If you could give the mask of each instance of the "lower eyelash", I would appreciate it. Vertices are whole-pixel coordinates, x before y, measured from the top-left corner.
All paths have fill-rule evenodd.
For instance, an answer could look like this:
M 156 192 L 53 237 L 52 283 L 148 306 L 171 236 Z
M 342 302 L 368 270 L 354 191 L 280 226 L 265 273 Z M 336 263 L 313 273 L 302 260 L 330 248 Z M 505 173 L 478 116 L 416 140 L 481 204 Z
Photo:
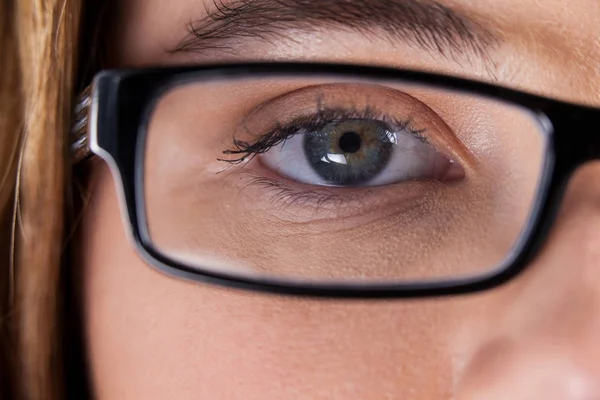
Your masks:
M 287 207 L 292 207 L 292 211 L 302 210 L 303 218 L 343 218 L 347 216 L 355 217 L 366 212 L 370 213 L 383 207 L 400 208 L 402 213 L 407 213 L 411 210 L 422 206 L 425 193 L 433 193 L 441 189 L 446 189 L 446 185 L 439 181 L 406 181 L 400 184 L 403 188 L 399 191 L 393 190 L 387 185 L 387 192 L 380 197 L 376 191 L 384 187 L 363 188 L 359 191 L 338 193 L 325 189 L 311 189 L 297 188 L 283 180 L 263 176 L 259 171 L 245 170 L 236 176 L 243 181 L 239 191 L 254 187 L 260 194 L 257 196 L 265 196 L 266 200 L 254 197 L 252 201 L 263 202 L 271 210 L 280 212 L 285 216 Z
M 342 200 L 339 195 L 320 193 L 314 190 L 298 191 L 293 189 L 281 182 L 263 177 L 255 177 L 250 180 L 247 186 L 251 185 L 260 187 L 267 190 L 265 192 L 270 194 L 272 203 L 282 207 L 297 206 L 304 207 L 309 205 L 318 208 L 322 207 L 326 204 L 329 205 L 334 202 L 341 204 Z
M 324 208 L 340 208 L 357 201 L 369 194 L 369 190 L 362 191 L 362 194 L 344 194 L 334 193 L 327 189 L 322 188 L 316 189 L 295 189 L 283 181 L 265 177 L 254 171 L 244 171 L 246 182 L 243 186 L 243 189 L 253 186 L 257 186 L 270 196 L 270 200 L 274 206 L 283 207 L 295 206 L 300 207 L 310 207 L 318 210 Z

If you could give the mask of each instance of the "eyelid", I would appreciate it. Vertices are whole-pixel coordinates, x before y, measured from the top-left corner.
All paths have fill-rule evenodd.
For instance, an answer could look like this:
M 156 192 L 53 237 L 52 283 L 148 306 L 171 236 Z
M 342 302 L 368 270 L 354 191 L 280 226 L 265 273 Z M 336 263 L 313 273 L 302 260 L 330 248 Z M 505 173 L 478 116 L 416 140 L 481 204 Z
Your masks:
M 410 87 L 396 84 L 392 87 L 370 83 L 352 82 L 341 82 L 333 83 L 329 82 L 322 84 L 305 85 L 301 87 L 290 88 L 284 93 L 262 102 L 246 116 L 234 134 L 235 138 L 251 143 L 258 141 L 261 136 L 299 118 L 314 115 L 324 108 L 354 109 L 359 113 L 372 113 L 374 117 L 389 116 L 400 121 L 407 121 L 414 130 L 423 130 L 423 137 L 439 151 L 462 166 L 466 173 L 475 166 L 475 158 L 440 115 L 423 102 L 409 94 Z

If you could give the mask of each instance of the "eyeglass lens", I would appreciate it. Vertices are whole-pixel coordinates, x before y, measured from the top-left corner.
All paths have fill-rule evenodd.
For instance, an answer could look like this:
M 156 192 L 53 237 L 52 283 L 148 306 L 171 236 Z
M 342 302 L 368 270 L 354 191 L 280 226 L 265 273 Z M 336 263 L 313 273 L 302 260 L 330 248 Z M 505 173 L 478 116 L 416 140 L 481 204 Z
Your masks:
M 412 282 L 481 275 L 495 269 L 514 249 L 531 218 L 542 173 L 548 136 L 538 118 L 532 111 L 508 103 L 440 87 L 401 81 L 339 78 L 300 74 L 296 76 L 249 77 L 188 81 L 175 84 L 158 98 L 150 114 L 143 151 L 143 189 L 148 233 L 155 249 L 166 257 L 196 269 L 236 275 L 316 282 Z

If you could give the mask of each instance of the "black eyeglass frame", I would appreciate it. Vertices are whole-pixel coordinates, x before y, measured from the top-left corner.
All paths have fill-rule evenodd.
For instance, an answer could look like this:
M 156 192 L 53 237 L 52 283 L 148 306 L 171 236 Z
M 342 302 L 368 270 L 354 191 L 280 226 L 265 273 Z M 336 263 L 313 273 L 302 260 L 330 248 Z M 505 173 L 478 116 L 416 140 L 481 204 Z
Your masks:
M 560 101 L 478 81 L 412 70 L 339 64 L 303 63 L 248 63 L 242 64 L 165 67 L 145 69 L 113 70 L 102 71 L 94 78 L 86 121 L 90 150 L 109 164 L 127 214 L 131 236 L 138 251 L 147 262 L 162 272 L 186 279 L 242 289 L 287 295 L 336 298 L 409 298 L 466 294 L 491 289 L 509 281 L 523 271 L 535 256 L 550 231 L 567 184 L 573 172 L 582 164 L 600 157 L 600 109 Z M 530 110 L 546 123 L 547 145 L 542 174 L 534 207 L 519 243 L 497 268 L 479 276 L 408 283 L 369 282 L 361 283 L 328 283 L 300 282 L 250 277 L 243 277 L 191 268 L 161 254 L 152 244 L 147 228 L 143 184 L 143 166 L 147 124 L 155 102 L 167 88 L 187 80 L 196 81 L 245 77 L 297 76 L 312 75 L 399 81 L 432 85 L 501 100 Z

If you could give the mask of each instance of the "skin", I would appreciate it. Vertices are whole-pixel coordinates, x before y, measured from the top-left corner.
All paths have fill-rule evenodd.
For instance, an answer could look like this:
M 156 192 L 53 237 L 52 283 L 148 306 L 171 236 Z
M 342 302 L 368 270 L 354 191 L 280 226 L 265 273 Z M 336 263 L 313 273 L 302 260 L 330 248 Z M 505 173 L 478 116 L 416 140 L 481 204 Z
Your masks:
M 95 161 L 89 181 L 91 196 L 80 227 L 79 266 L 83 270 L 85 332 L 93 389 L 97 399 L 185 399 L 192 398 L 245 399 L 296 398 L 319 399 L 591 399 L 600 398 L 600 168 L 595 162 L 580 169 L 571 181 L 556 223 L 540 254 L 522 275 L 503 287 L 485 293 L 454 298 L 363 302 L 303 299 L 236 291 L 167 277 L 148 266 L 136 253 L 126 233 L 112 175 L 104 162 Z M 191 14 L 201 16 L 204 9 L 196 0 L 127 0 L 119 3 L 114 52 L 118 67 L 251 59 L 281 60 L 300 59 L 369 63 L 418 68 L 488 80 L 555 97 L 600 105 L 600 27 L 592 16 L 600 14 L 600 5 L 594 0 L 563 1 L 559 0 L 448 1 L 443 3 L 469 13 L 475 13 L 503 32 L 507 42 L 493 54 L 499 68 L 492 78 L 480 64 L 460 65 L 407 46 L 391 47 L 348 32 L 302 33 L 299 40 L 248 43 L 233 54 L 170 54 L 164 50 L 173 47 L 185 34 L 185 25 Z M 485 156 L 484 144 L 471 143 L 476 155 Z

